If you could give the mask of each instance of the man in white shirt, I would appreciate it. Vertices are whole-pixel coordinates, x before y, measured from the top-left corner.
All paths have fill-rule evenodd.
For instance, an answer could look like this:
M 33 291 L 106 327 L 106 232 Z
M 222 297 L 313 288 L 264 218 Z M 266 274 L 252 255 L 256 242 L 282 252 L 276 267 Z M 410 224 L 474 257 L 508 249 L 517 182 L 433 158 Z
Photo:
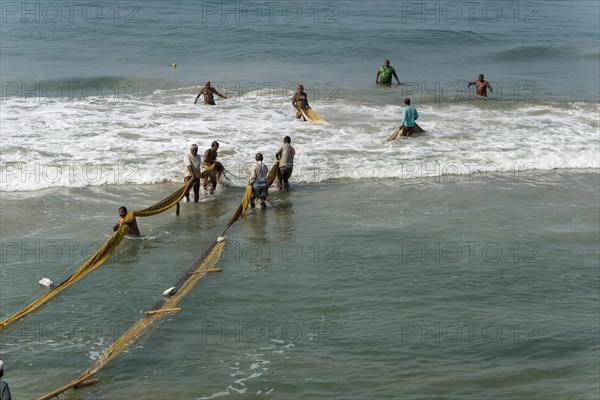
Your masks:
M 195 178 L 200 174 L 201 162 L 201 158 L 198 154 L 198 144 L 192 144 L 190 148 L 190 152 L 184 156 L 184 183 L 186 183 L 190 180 Z M 194 201 L 197 202 L 199 201 L 200 180 L 198 179 L 194 184 Z M 186 201 L 189 201 L 189 189 L 185 195 Z

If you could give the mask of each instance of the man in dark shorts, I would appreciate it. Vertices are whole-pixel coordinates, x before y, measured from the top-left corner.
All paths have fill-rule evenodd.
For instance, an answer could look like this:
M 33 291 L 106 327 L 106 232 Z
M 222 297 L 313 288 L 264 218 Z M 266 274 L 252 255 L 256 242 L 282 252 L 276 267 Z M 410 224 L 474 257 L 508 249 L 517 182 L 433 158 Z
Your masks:
M 401 84 L 397 75 L 394 68 L 390 64 L 390 60 L 385 60 L 383 66 L 381 66 L 377 72 L 376 79 L 376 84 L 379 84 L 391 86 L 392 82 L 392 77 L 395 78 L 399 85 Z
M 295 154 L 295 149 L 291 145 L 291 139 L 288 135 L 283 139 L 283 144 L 279 150 L 276 154 L 276 157 L 279 161 L 279 167 L 277 172 L 278 182 L 278 189 L 281 190 L 284 186 L 287 192 L 289 189 L 289 179 L 292 173 L 293 169 L 293 161 Z
M 292 104 L 296 111 L 296 119 L 302 118 L 305 122 L 306 120 L 301 113 L 301 109 L 305 109 L 310 108 L 308 101 L 308 96 L 304 90 L 303 85 L 299 85 L 295 94 L 292 99 Z
M 219 144 L 217 141 L 213 141 L 210 148 L 205 151 L 201 171 L 203 171 L 207 168 L 216 163 L 218 153 L 217 152 L 219 148 Z M 211 183 L 210 195 L 213 195 L 217 185 L 217 176 L 216 171 L 213 170 L 207 178 L 202 178 L 202 185 L 206 193 L 209 180 Z
M 489 89 L 491 93 L 492 92 L 493 92 L 492 86 L 485 79 L 484 81 L 484 76 L 483 74 L 479 74 L 479 76 L 477 80 L 468 83 L 468 85 L 469 89 L 471 85 L 475 85 L 476 87 L 476 95 L 480 97 L 487 97 L 487 89 Z
M 192 144 L 190 148 L 190 152 L 184 156 L 184 184 L 197 177 L 201 171 L 201 159 L 198 153 L 198 144 Z M 198 180 L 193 184 L 194 196 L 194 201 L 197 202 L 199 201 L 199 195 L 200 181 Z M 186 201 L 189 201 L 189 189 L 185 194 Z
M 217 90 L 212 87 L 210 81 L 206 81 L 204 86 L 196 97 L 193 104 L 197 104 L 198 99 L 202 94 L 204 97 L 204 104 L 213 105 L 215 105 L 214 97 L 213 95 L 215 94 L 219 96 L 224 99 L 226 99 L 226 96 L 224 96 L 217 91 Z

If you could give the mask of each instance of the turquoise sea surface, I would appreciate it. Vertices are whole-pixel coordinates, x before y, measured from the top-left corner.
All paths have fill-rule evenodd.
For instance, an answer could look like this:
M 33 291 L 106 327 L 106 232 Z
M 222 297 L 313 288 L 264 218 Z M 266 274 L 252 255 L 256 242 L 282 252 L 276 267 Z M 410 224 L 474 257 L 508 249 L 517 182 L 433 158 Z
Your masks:
M 269 167 L 286 134 L 296 150 L 291 192 L 270 191 L 268 210 L 252 210 L 229 231 L 217 274 L 208 274 L 182 301 L 183 312 L 169 315 L 95 375 L 100 383 L 64 393 L 63 399 L 537 399 L 597 399 L 600 395 L 600 40 L 598 1 L 468 2 L 425 1 L 211 2 L 145 0 L 136 2 L 1 2 L 0 29 L 0 319 L 12 315 L 48 290 L 37 284 L 42 277 L 61 283 L 110 237 L 119 206 L 140 210 L 170 195 L 183 184 L 183 157 L 194 142 L 202 154 L 214 139 L 220 142 L 219 158 L 229 173 L 213 197 L 202 195 L 199 203 L 182 203 L 179 217 L 173 211 L 137 220 L 144 237 L 125 239 L 105 264 L 31 314 L 0 332 L 0 357 L 14 399 L 37 398 L 75 379 L 179 280 L 219 236 L 240 203 L 255 153 L 262 152 Z M 418 108 L 423 135 L 383 142 L 399 124 L 405 96 Z M 291 98 L 298 84 L 304 84 L 311 106 L 328 124 L 316 125 L 295 121 Z M 386 58 L 397 70 L 402 86 L 376 87 L 375 74 Z M 227 96 L 212 107 L 192 103 L 205 80 Z M 482 72 L 494 88 L 487 99 L 477 98 L 467 84 Z

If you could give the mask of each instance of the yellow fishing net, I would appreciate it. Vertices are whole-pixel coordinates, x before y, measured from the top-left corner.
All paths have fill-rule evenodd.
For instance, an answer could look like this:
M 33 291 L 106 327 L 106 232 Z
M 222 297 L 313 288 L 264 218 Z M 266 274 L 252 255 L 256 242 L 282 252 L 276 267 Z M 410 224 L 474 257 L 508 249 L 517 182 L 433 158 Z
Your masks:
M 55 397 L 67 390 L 80 384 L 96 373 L 107 364 L 118 356 L 145 333 L 144 332 L 168 313 L 156 313 L 146 315 L 132 326 L 104 352 L 94 365 L 84 372 L 76 379 L 70 383 L 58 389 L 39 398 L 39 400 L 47 400 Z M 215 264 L 220 257 L 225 244 L 225 241 L 217 242 L 209 249 L 207 254 L 200 262 L 196 264 L 194 269 L 183 277 L 178 283 L 176 287 L 176 292 L 171 296 L 158 302 L 152 311 L 167 310 L 177 305 L 180 301 L 197 283 L 201 279 L 208 273 L 212 271 Z
M 154 323 L 159 321 L 166 313 L 156 313 L 154 314 L 147 314 L 141 319 L 133 325 L 105 351 L 95 364 L 70 383 L 46 395 L 39 398 L 38 400 L 46 400 L 51 399 L 69 389 L 80 385 L 112 360 L 117 357 L 132 344 L 142 336 Z M 151 312 L 172 309 L 197 283 L 201 279 L 208 273 L 214 271 L 214 266 L 219 259 L 223 250 L 225 243 L 225 237 L 217 239 L 202 259 L 195 264 L 187 274 L 183 276 L 175 286 L 176 290 L 172 296 L 157 303 Z M 233 216 L 224 229 L 222 234 L 223 236 L 240 217 L 250 201 L 252 190 L 252 186 L 248 184 L 242 202 Z
M 407 128 L 403 126 L 401 126 L 397 128 L 384 140 L 387 141 L 385 142 L 394 140 L 399 136 L 407 136 Z M 415 125 L 412 131 L 412 134 L 421 133 L 422 133 L 426 132 L 419 125 L 415 123 Z
M 38 308 L 63 290 L 84 277 L 99 267 L 107 260 L 117 247 L 127 232 L 128 226 L 122 225 L 93 255 L 70 276 L 64 281 L 50 291 L 40 297 L 21 310 L 0 321 L 0 330 Z M 164 212 L 178 203 L 195 182 L 198 179 L 211 172 L 214 167 L 214 163 L 202 173 L 198 178 L 190 180 L 186 183 L 177 191 L 168 197 L 157 203 L 147 208 L 129 212 L 125 218 L 128 219 L 133 215 L 143 217 L 152 216 Z
M 303 108 L 305 109 L 300 109 L 300 110 L 306 121 L 316 124 L 324 124 L 328 121 L 326 121 L 310 108 Z
M 266 180 L 267 182 L 267 186 L 270 187 L 276 178 L 277 177 L 277 173 L 279 166 L 279 160 L 275 160 L 275 161 L 268 174 Z
M 18 312 L 8 317 L 0 322 L 0 328 L 2 329 L 29 313 L 36 309 L 66 288 L 81 279 L 104 263 L 118 245 L 127 232 L 128 228 L 126 225 L 122 225 L 102 246 L 99 250 L 95 253 L 66 280 L 47 293 L 43 295 Z M 128 218 L 132 214 L 128 214 Z
M 221 271 L 213 269 L 220 257 L 225 245 L 225 237 L 221 237 L 215 241 L 211 247 L 201 259 L 193 265 L 189 271 L 177 282 L 174 293 L 169 297 L 161 299 L 158 303 L 111 345 L 95 363 L 72 382 L 50 393 L 39 398 L 39 400 L 49 400 L 69 389 L 80 385 L 111 361 L 117 357 L 143 335 L 150 327 L 161 319 L 167 313 L 181 310 L 174 308 L 183 298 L 207 273 Z M 104 245 L 73 274 L 66 281 L 19 312 L 2 321 L 1 328 L 34 310 L 62 290 L 100 266 L 111 255 L 129 228 L 123 224 Z M 187 182 L 184 186 L 167 198 L 146 209 L 129 212 L 125 218 L 129 219 L 132 215 L 141 216 L 151 216 L 165 211 L 179 202 L 195 182 L 195 179 Z M 224 229 L 222 235 L 224 235 L 239 218 L 244 216 L 252 194 L 252 186 L 248 184 L 241 203 L 236 212 Z M 277 174 L 278 161 L 276 161 L 268 174 L 267 181 L 269 187 L 273 182 Z M 210 172 L 211 168 L 209 168 L 197 178 L 204 177 L 204 173 Z

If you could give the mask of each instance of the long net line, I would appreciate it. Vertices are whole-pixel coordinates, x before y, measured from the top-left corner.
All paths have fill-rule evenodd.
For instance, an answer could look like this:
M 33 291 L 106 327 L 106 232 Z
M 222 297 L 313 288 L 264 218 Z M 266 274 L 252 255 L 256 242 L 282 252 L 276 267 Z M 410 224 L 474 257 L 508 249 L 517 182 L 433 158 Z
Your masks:
M 39 398 L 39 400 L 46 400 L 57 396 L 65 391 L 82 383 L 96 373 L 107 364 L 118 356 L 137 340 L 153 325 L 169 313 L 156 313 L 154 314 L 146 314 L 126 331 L 122 336 L 110 345 L 110 346 L 94 364 L 73 381 Z M 178 283 L 177 290 L 174 295 L 158 302 L 153 311 L 171 309 L 177 305 L 180 301 L 197 283 L 201 279 L 212 270 L 215 264 L 219 259 L 226 242 L 222 241 L 214 243 L 203 258 L 199 262 L 194 271 L 188 274 Z
M 244 217 L 252 194 L 252 185 L 248 185 L 245 192 L 240 205 L 221 233 L 221 237 L 214 242 L 201 259 L 197 261 L 183 277 L 177 282 L 175 294 L 170 297 L 162 299 L 156 303 L 150 314 L 146 314 L 126 331 L 120 338 L 113 342 L 96 362 L 73 381 L 39 398 L 38 400 L 49 400 L 70 389 L 83 383 L 123 352 L 135 342 L 140 339 L 143 335 L 148 330 L 182 300 L 185 295 L 208 273 L 214 270 L 214 266 L 220 257 L 225 245 L 225 235 L 237 220 Z M 267 186 L 272 185 L 278 169 L 278 162 L 277 160 L 267 175 Z M 167 312 L 152 313 L 152 311 L 166 310 Z
M 68 278 L 48 292 L 41 296 L 19 311 L 9 316 L 0 322 L 0 330 L 23 317 L 41 306 L 62 291 L 71 285 L 77 282 L 102 265 L 110 256 L 118 246 L 128 230 L 128 226 L 122 225 L 105 243 Z M 132 211 L 128 213 L 125 219 L 129 219 L 133 215 L 142 217 L 153 216 L 168 210 L 182 200 L 186 193 L 199 178 L 207 177 L 213 170 L 216 164 L 213 164 L 199 175 L 199 177 L 192 179 L 184 184 L 181 188 L 171 195 L 157 203 L 144 209 Z
M 95 253 L 68 278 L 50 291 L 41 296 L 19 311 L 0 321 L 0 329 L 2 329 L 40 307 L 43 304 L 74 283 L 81 279 L 104 263 L 118 245 L 127 232 L 128 227 L 123 225 L 101 246 L 99 250 Z

